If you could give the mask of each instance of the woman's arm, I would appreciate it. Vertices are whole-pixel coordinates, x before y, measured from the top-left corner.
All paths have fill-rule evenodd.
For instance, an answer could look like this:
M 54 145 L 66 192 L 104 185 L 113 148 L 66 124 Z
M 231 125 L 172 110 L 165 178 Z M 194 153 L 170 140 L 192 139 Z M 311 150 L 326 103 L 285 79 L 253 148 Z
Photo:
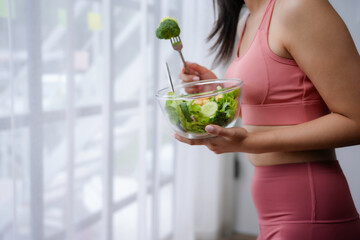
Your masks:
M 316 120 L 293 127 L 287 130 L 283 129 L 276 132 L 278 144 L 285 144 L 295 150 L 302 150 L 346 146 L 360 143 L 360 58 L 350 34 L 344 23 L 327 0 L 288 0 L 279 2 L 284 6 L 280 9 L 284 12 L 279 15 L 284 25 L 282 34 L 283 44 L 302 70 L 306 73 L 326 103 L 332 113 Z
M 176 136 L 179 140 L 189 144 L 201 144 L 207 146 L 216 153 L 231 152 L 243 152 L 258 153 L 282 151 L 298 151 L 331 148 L 360 144 L 360 58 L 353 41 L 344 23 L 331 6 L 327 0 L 286 0 L 277 2 L 281 11 L 278 15 L 282 23 L 282 37 L 284 46 L 311 80 L 318 91 L 323 98 L 332 113 L 317 119 L 301 124 L 263 132 L 249 133 L 243 128 L 224 129 L 218 126 L 208 126 L 206 130 L 214 130 L 213 134 L 220 137 L 203 140 L 189 140 Z

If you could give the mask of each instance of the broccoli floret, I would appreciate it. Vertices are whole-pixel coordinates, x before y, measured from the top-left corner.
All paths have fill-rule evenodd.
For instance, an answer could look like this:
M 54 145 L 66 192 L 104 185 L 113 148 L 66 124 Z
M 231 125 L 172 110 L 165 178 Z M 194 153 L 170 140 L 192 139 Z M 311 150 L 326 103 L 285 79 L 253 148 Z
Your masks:
M 156 30 L 156 36 L 160 39 L 169 39 L 173 37 L 176 37 L 180 35 L 180 29 L 177 22 L 175 18 L 167 17 L 163 17 L 159 25 Z

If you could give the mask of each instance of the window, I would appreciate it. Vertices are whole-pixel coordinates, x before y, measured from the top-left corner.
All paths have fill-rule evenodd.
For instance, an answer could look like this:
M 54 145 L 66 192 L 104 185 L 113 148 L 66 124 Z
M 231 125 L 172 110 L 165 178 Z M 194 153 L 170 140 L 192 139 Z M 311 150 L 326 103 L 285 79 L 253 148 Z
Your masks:
M 2 192 L 0 203 L 0 239 L 87 239 L 137 239 L 139 232 L 155 239 L 170 239 L 173 233 L 175 146 L 169 128 L 163 128 L 164 123 L 154 98 L 154 93 L 166 80 L 159 63 L 167 61 L 173 66 L 179 66 L 179 59 L 169 47 L 165 49 L 153 35 L 163 10 L 175 17 L 180 18 L 180 1 L 171 1 L 171 9 L 158 1 L 122 0 L 58 0 L 48 1 L 32 0 L 0 0 L 0 115 L 0 185 Z

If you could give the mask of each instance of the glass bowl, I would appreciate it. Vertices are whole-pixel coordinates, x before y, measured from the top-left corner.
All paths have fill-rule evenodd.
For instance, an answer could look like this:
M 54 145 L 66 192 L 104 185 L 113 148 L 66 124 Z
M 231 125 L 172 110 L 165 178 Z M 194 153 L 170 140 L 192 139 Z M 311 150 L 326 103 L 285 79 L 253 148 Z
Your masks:
M 195 81 L 174 86 L 175 94 L 170 87 L 159 90 L 156 95 L 157 100 L 163 113 L 174 131 L 180 135 L 187 138 L 192 139 L 206 138 L 212 136 L 205 131 L 205 127 L 210 124 L 218 125 L 227 128 L 234 126 L 240 111 L 240 102 L 243 82 L 239 79 L 213 79 L 205 80 Z

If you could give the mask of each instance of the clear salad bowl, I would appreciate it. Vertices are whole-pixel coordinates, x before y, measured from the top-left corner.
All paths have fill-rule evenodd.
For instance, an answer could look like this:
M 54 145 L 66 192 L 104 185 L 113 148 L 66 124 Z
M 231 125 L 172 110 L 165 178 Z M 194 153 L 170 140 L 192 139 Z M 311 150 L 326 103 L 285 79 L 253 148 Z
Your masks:
M 184 137 L 191 139 L 206 138 L 212 136 L 205 131 L 205 126 L 212 124 L 228 128 L 235 125 L 240 109 L 240 103 L 243 81 L 238 79 L 213 79 L 205 80 L 195 81 L 174 86 L 174 94 L 170 87 L 159 90 L 156 95 L 157 100 L 163 113 L 175 132 Z

